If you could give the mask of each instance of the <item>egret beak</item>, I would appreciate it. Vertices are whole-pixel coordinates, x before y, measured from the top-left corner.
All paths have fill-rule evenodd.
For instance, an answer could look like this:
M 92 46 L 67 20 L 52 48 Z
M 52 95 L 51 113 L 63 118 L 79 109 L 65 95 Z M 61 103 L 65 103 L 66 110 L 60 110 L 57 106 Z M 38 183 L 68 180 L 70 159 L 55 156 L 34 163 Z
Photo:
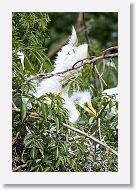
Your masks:
M 85 105 L 87 112 L 88 112 L 95 116 L 96 118 L 97 114 L 96 111 L 92 106 L 91 104 L 86 104 L 88 105 Z

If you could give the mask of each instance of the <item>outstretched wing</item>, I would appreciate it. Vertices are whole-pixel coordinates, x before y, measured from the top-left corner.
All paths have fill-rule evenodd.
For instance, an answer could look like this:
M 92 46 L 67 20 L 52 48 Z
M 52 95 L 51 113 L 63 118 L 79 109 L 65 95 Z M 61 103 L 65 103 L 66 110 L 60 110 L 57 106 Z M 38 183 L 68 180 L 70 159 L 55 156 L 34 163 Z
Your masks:
M 61 72 L 67 69 L 71 66 L 69 60 L 70 60 L 72 55 L 74 54 L 77 49 L 78 41 L 76 31 L 73 25 L 72 30 L 72 34 L 68 43 L 64 46 L 63 46 L 61 50 L 59 51 L 54 64 L 55 65 L 55 69 L 54 69 L 53 73 L 60 72 Z
M 72 34 L 69 41 L 67 45 L 64 46 L 61 50 L 62 51 L 59 51 L 55 61 L 55 68 L 53 72 L 52 73 L 62 72 L 68 69 L 72 68 L 75 63 L 83 59 L 87 58 L 88 49 L 88 45 L 86 44 L 84 44 L 77 46 L 78 45 L 78 41 L 76 32 L 74 26 L 72 29 Z M 73 75 L 74 73 L 75 72 L 70 73 Z

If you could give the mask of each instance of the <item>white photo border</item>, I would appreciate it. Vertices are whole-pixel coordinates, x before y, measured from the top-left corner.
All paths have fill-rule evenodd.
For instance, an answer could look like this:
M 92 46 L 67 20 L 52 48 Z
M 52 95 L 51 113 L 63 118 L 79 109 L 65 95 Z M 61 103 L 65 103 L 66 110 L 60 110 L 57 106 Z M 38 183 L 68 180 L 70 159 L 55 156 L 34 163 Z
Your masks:
M 0 50 L 1 54 L 0 75 L 1 92 L 0 95 L 0 118 L 1 123 L 0 132 L 0 146 L 1 154 L 0 158 L 1 170 L 1 182 L 4 184 L 130 184 L 130 5 L 129 1 L 125 0 L 121 1 L 117 0 L 112 1 L 106 0 L 70 0 L 64 1 L 60 0 L 54 1 L 56 0 L 34 0 L 26 0 L 20 1 L 16 0 L 12 1 L 11 0 L 7 0 L 1 3 L 1 18 L 3 18 L 1 25 L 0 43 L 1 41 Z M 118 60 L 119 66 L 118 70 L 119 72 L 118 76 L 119 96 L 119 123 L 118 128 L 119 132 L 118 147 L 118 172 L 46 172 L 12 172 L 12 87 L 12 25 L 12 12 L 118 12 L 118 37 L 119 55 Z

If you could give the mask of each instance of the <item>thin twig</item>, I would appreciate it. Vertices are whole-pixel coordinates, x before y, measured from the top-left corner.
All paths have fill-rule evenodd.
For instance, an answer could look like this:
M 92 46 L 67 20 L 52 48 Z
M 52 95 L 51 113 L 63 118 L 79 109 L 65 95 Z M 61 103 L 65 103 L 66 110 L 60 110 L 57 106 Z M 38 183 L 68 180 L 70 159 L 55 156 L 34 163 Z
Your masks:
M 103 146 L 112 152 L 116 155 L 118 155 L 116 151 L 115 151 L 107 145 L 106 144 L 99 141 L 99 140 L 92 136 L 87 134 L 84 132 L 80 130 L 70 126 L 64 123 L 61 124 L 66 127 L 67 127 L 67 128 L 77 132 L 80 134 L 81 134 L 86 137 L 87 137 L 95 142 L 96 142 L 101 145 Z M 39 114 L 32 112 L 28 112 L 28 115 L 30 118 L 31 114 L 38 115 L 39 117 L 40 118 L 42 117 L 40 116 L 39 115 Z M 20 109 L 15 110 L 17 109 L 15 109 L 11 109 L 14 111 L 20 112 Z M 99 115 L 100 117 L 101 112 Z M 37 119 L 36 117 L 35 119 Z M 17 141 L 17 138 L 16 139 Z
M 91 128 L 94 124 L 95 126 L 95 124 L 98 119 L 99 118 L 100 118 L 103 112 L 109 103 L 110 102 L 106 102 L 106 103 L 103 108 L 102 108 L 98 114 L 94 119 L 91 125 Z
M 24 164 L 19 166 L 15 168 L 14 167 L 12 171 L 15 172 L 21 169 L 26 167 L 27 165 L 28 164 Z
M 115 50 L 118 50 L 118 46 L 112 46 L 114 47 L 110 47 L 103 51 L 103 55 L 107 55 L 105 54 L 109 51 Z
M 68 125 L 64 123 L 62 123 L 63 126 L 69 129 L 71 129 L 71 130 L 76 132 L 90 139 L 104 147 L 110 151 L 117 156 L 118 156 L 118 155 L 117 151 L 114 150 L 107 145 L 107 144 L 100 141 L 91 135 L 89 135 L 86 133 L 74 127 Z
M 98 129 L 100 141 L 101 141 L 102 137 L 101 136 L 101 126 L 100 119 L 99 117 L 97 121 L 98 123 Z
M 105 85 L 106 87 L 107 85 L 103 78 L 102 77 L 102 76 L 99 72 L 95 64 L 95 70 L 97 74 L 102 81 Z
M 32 118 L 37 119 L 39 119 L 44 118 L 38 114 L 34 112 L 27 112 L 27 115 Z M 16 135 L 13 140 L 12 143 L 13 146 L 16 142 L 21 132 L 24 127 L 25 126 L 21 126 L 17 133 L 16 134 Z M 18 112 L 19 113 L 22 111 L 18 108 L 12 108 L 13 113 L 14 112 Z
M 14 102 L 12 100 L 12 107 L 16 109 L 17 109 L 17 108 Z
M 88 49 L 89 51 L 88 52 L 90 57 L 91 55 L 91 51 L 89 39 L 87 31 L 87 28 L 85 20 L 85 13 L 83 13 L 83 24 L 85 29 L 85 33 L 86 41 L 88 45 Z
M 17 132 L 15 137 L 12 142 L 12 144 L 13 146 L 16 142 L 19 136 L 22 129 L 22 126 L 18 132 Z
M 92 68 L 92 81 L 94 89 L 94 95 L 97 96 L 97 89 L 96 84 L 95 71 L 95 66 L 96 62 L 94 62 Z
M 40 75 L 32 77 L 27 80 L 28 81 L 39 79 L 44 79 L 49 78 L 55 76 L 60 76 L 62 77 L 66 75 L 63 75 L 69 72 L 77 70 L 83 66 L 83 65 L 96 63 L 96 62 L 104 59 L 108 59 L 118 57 L 118 53 L 113 53 L 115 54 L 104 55 L 106 56 L 102 55 L 91 59 L 87 58 L 77 61 L 74 65 L 76 65 L 73 69 L 73 67 L 62 72 L 52 73 L 48 73 L 44 75 L 42 75 L 42 78 Z M 81 62 L 81 64 L 79 65 L 76 64 L 79 63 Z M 87 60 L 85 63 L 84 60 Z
M 32 118 L 37 119 L 44 118 L 42 116 L 37 113 L 33 112 L 29 112 L 28 110 L 27 115 Z M 15 112 L 20 112 L 22 111 L 18 108 L 14 109 L 16 108 L 12 108 L 12 111 Z

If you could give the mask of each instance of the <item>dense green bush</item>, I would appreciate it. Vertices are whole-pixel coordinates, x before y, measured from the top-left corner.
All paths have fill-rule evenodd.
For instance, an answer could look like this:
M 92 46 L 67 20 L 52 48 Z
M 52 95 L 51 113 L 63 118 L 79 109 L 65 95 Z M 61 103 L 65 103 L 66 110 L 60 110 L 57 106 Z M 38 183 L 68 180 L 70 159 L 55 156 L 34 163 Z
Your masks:
M 76 132 L 64 127 L 63 123 L 70 125 L 68 117 L 68 111 L 62 107 L 63 101 L 59 95 L 50 94 L 46 94 L 40 98 L 36 98 L 28 93 L 33 87 L 32 83 L 25 80 L 32 75 L 36 75 L 40 73 L 50 73 L 53 69 L 53 61 L 55 57 L 48 58 L 48 53 L 60 44 L 67 36 L 71 34 L 71 26 L 76 24 L 78 13 L 13 13 L 13 30 L 12 35 L 13 59 L 13 81 L 12 85 L 13 91 L 13 132 L 13 171 L 26 172 L 45 172 L 64 171 L 83 172 L 90 171 L 94 172 L 105 171 L 118 171 L 118 167 L 117 156 L 103 146 Z M 94 69 L 91 64 L 85 65 L 79 75 L 73 76 L 66 84 L 70 92 L 78 90 L 87 90 L 91 92 L 92 96 L 92 103 L 94 108 L 99 112 L 108 101 L 108 106 L 104 109 L 101 115 L 100 120 L 101 140 L 98 128 L 98 122 L 85 111 L 81 108 L 77 107 L 81 114 L 79 121 L 73 126 L 90 135 L 92 135 L 106 144 L 113 149 L 117 151 L 118 147 L 118 116 L 117 114 L 118 104 L 115 96 L 101 95 L 104 89 L 113 87 L 117 85 L 118 69 L 117 58 L 110 60 L 103 60 L 96 63 L 97 68 L 108 86 L 106 86 L 103 82 Z M 91 49 L 90 56 L 98 56 L 102 55 L 102 51 L 111 46 L 117 45 L 117 13 L 86 13 L 85 16 L 86 21 L 92 21 L 87 30 Z M 78 34 L 79 42 L 86 43 L 86 39 L 84 30 Z M 28 98 L 32 105 L 32 109 L 28 109 L 23 98 Z M 117 112 L 109 118 L 108 115 L 113 106 Z M 19 58 L 18 53 L 20 50 L 24 55 L 24 64 Z M 51 104 L 49 105 L 44 101 L 47 97 L 51 99 Z

